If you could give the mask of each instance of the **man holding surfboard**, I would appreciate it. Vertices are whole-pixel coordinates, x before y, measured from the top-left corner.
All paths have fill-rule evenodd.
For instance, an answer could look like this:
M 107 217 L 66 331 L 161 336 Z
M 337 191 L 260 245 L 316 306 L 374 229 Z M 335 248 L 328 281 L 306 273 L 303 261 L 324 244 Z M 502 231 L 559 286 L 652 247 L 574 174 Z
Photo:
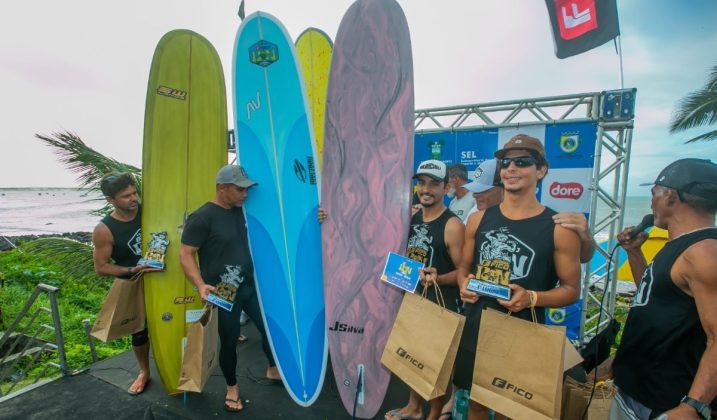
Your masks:
M 220 343 L 219 365 L 224 375 L 227 386 L 224 408 L 228 411 L 236 412 L 244 409 L 239 393 L 236 375 L 237 356 L 236 347 L 240 331 L 240 314 L 243 309 L 255 324 L 262 336 L 262 346 L 269 363 L 266 373 L 267 379 L 280 379 L 268 342 L 254 283 L 254 266 L 248 242 L 246 223 L 242 206 L 247 198 L 249 189 L 258 184 L 249 178 L 242 166 L 226 165 L 216 175 L 216 193 L 214 198 L 191 214 L 185 224 L 180 247 L 180 261 L 185 274 L 195 285 L 204 301 L 208 300 L 210 293 L 224 291 L 230 292 L 222 295 L 233 304 L 229 310 L 220 309 L 218 319 Z
M 466 323 L 456 359 L 454 382 L 459 388 L 471 389 L 480 319 L 484 309 L 489 308 L 511 313 L 515 317 L 532 320 L 530 307 L 564 307 L 578 300 L 580 289 L 579 237 L 575 232 L 555 223 L 552 217 L 556 212 L 540 204 L 535 196 L 538 182 L 547 175 L 548 167 L 543 145 L 538 139 L 519 133 L 494 154 L 498 160 L 505 198 L 501 204 L 474 214 L 468 219 L 463 250 L 458 272 L 461 298 L 469 304 L 466 310 Z M 501 270 L 500 277 L 509 279 L 510 298 L 506 300 L 477 294 L 466 287 L 486 265 Z M 488 415 L 487 408 L 471 400 L 469 407 L 469 419 L 485 419 Z M 545 312 L 537 311 L 538 322 L 545 323 Z M 560 284 L 555 288 L 557 278 Z
M 422 208 L 412 216 L 406 253 L 407 257 L 423 263 L 425 267 L 420 274 L 421 286 L 426 287 L 433 282 L 439 284 L 447 308 L 456 312 L 457 307 L 458 291 L 456 284 L 456 267 L 459 261 L 462 249 L 465 228 L 458 216 L 445 206 L 443 199 L 450 187 L 445 163 L 439 160 L 429 160 L 420 163 L 414 177 L 417 181 L 417 193 Z M 389 411 L 384 417 L 388 420 L 423 418 L 422 408 L 424 401 L 418 393 L 411 389 L 408 404 L 402 408 Z M 437 419 L 450 413 L 451 404 L 446 404 L 446 398 L 450 401 L 451 393 L 430 401 L 431 410 L 428 419 Z M 427 295 L 432 301 L 436 302 L 435 289 L 429 287 Z M 445 404 L 448 412 L 441 412 Z
M 140 258 L 142 249 L 141 240 L 141 214 L 135 179 L 131 173 L 108 173 L 100 180 L 100 188 L 105 198 L 113 207 L 113 211 L 102 219 L 95 228 L 92 235 L 93 247 L 93 260 L 96 273 L 100 275 L 129 279 L 139 272 L 158 271 L 146 265 L 136 265 Z M 143 392 L 150 379 L 149 352 L 149 339 L 147 327 L 145 329 L 132 335 L 133 350 L 139 366 L 138 376 L 128 389 L 128 393 L 132 395 L 138 395 Z

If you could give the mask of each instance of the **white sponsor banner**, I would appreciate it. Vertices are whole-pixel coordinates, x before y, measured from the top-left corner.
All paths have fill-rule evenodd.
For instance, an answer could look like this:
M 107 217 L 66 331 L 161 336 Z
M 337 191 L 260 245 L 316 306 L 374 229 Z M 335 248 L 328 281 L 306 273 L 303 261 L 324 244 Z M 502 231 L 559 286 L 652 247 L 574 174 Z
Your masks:
M 553 169 L 551 168 L 542 183 L 540 198 L 541 203 L 551 208 L 556 211 L 570 211 L 588 213 L 590 209 L 591 195 L 590 187 L 593 171 L 594 169 L 588 168 Z

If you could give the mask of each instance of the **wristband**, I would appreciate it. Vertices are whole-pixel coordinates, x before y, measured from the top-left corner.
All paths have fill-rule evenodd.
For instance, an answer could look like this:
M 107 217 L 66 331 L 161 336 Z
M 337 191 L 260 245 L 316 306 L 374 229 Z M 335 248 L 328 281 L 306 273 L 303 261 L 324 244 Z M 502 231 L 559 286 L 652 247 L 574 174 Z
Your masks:
M 530 302 L 531 300 L 531 307 L 536 307 L 538 302 L 538 295 L 536 291 L 531 291 L 533 290 L 529 291 L 531 297 Z

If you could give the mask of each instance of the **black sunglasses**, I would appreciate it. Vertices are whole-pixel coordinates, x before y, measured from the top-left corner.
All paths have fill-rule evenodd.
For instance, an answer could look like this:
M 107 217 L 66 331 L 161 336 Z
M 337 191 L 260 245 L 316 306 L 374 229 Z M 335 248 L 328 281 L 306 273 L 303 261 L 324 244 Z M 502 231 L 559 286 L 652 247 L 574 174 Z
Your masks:
M 520 157 L 506 158 L 502 158 L 499 163 L 501 168 L 508 168 L 511 162 L 515 163 L 516 166 L 520 168 L 532 166 L 537 164 L 537 160 L 531 156 L 518 156 Z

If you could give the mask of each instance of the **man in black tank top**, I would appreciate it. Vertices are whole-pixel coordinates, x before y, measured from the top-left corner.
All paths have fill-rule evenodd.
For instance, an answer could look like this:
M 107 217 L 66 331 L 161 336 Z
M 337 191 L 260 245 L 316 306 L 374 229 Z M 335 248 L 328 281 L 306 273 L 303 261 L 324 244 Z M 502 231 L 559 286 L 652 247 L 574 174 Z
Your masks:
M 113 207 L 113 211 L 102 219 L 93 232 L 92 239 L 94 247 L 93 252 L 93 259 L 95 270 L 99 275 L 129 279 L 138 272 L 158 271 L 146 265 L 136 265 L 141 256 L 141 215 L 136 187 L 136 181 L 131 173 L 111 173 L 104 176 L 100 182 L 100 188 L 106 199 Z M 149 354 L 149 340 L 147 328 L 142 331 L 132 334 L 132 343 L 134 352 L 138 362 L 139 374 L 127 391 L 132 395 L 137 395 L 143 392 L 146 385 L 150 379 Z
M 632 228 L 627 228 L 617 236 L 626 253 L 638 290 L 629 313 L 613 365 L 615 381 L 619 389 L 611 408 L 610 419 L 636 418 L 645 419 L 657 417 L 664 411 L 669 419 L 677 418 L 708 419 L 717 404 L 717 237 L 714 218 L 717 211 L 717 166 L 708 160 L 696 159 L 681 159 L 667 166 L 658 176 L 652 188 L 652 210 L 655 217 L 655 226 L 668 230 L 668 241 L 648 266 L 640 248 L 648 236 L 642 232 L 631 239 Z
M 456 266 L 459 261 L 464 235 L 464 226 L 459 218 L 445 206 L 443 199 L 449 188 L 448 175 L 445 164 L 437 159 L 420 162 L 417 173 L 413 176 L 417 181 L 417 194 L 422 208 L 412 216 L 406 253 L 407 257 L 423 263 L 425 267 L 419 275 L 421 283 L 416 293 L 421 293 L 423 289 L 434 282 L 439 285 L 447 308 L 455 311 L 457 307 L 458 290 L 456 284 Z M 384 417 L 388 420 L 411 418 L 423 418 L 423 398 L 411 389 L 408 404 L 402 408 L 389 411 Z M 430 401 L 431 412 L 427 418 L 439 418 L 445 415 L 450 415 L 452 404 L 452 392 L 444 396 Z M 431 287 L 427 289 L 427 296 L 436 303 L 435 288 Z
M 466 322 L 456 358 L 454 382 L 458 387 L 465 389 L 471 388 L 480 318 L 484 309 L 490 308 L 505 312 L 511 311 L 513 316 L 532 320 L 530 306 L 561 308 L 576 302 L 579 296 L 580 266 L 579 259 L 580 241 L 576 233 L 554 222 L 553 217 L 556 213 L 538 202 L 536 196 L 537 183 L 547 174 L 548 165 L 542 144 L 539 140 L 519 133 L 509 140 L 503 148 L 494 154 L 499 160 L 500 175 L 504 188 L 504 198 L 501 204 L 471 215 L 468 220 L 461 260 L 457 270 L 461 299 L 469 304 L 466 313 Z M 507 301 L 479 295 L 466 289 L 469 281 L 485 266 L 500 271 L 501 277 L 509 280 L 508 286 L 511 290 L 511 299 Z M 488 419 L 488 409 L 470 400 L 468 419 Z M 544 322 L 544 311 L 537 312 L 539 322 Z M 496 418 L 503 418 L 498 412 Z

